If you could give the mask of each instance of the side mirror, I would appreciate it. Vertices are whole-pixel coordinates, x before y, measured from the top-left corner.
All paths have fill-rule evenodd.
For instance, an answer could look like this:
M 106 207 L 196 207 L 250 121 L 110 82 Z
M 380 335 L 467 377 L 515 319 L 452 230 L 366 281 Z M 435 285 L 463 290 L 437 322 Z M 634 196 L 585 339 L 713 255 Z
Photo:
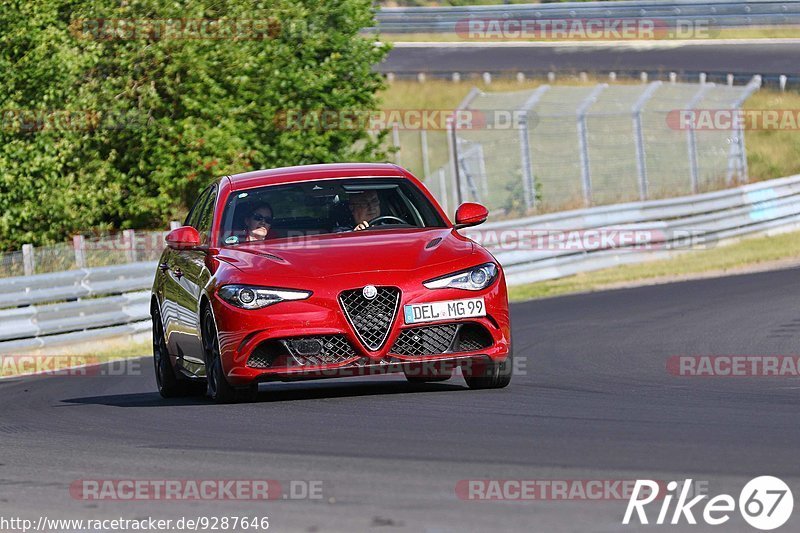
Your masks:
M 188 226 L 182 226 L 168 233 L 165 239 L 168 247 L 177 250 L 185 250 L 192 249 L 200 245 L 200 236 L 198 231 L 194 227 Z
M 486 221 L 489 214 L 488 210 L 482 205 L 475 203 L 464 203 L 458 207 L 455 215 L 456 221 L 455 228 L 459 229 L 479 225 Z

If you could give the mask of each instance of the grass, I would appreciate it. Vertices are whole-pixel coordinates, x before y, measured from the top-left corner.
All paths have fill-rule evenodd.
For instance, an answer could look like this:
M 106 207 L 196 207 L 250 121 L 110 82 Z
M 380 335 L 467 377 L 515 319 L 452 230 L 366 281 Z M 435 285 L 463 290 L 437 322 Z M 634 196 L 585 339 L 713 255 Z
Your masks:
M 88 342 L 77 345 L 66 345 L 62 347 L 33 351 L 23 354 L 12 354 L 0 355 L 0 377 L 6 377 L 22 375 L 28 375 L 37 371 L 59 375 L 66 374 L 69 367 L 91 366 L 108 362 L 133 358 L 151 354 L 151 348 L 148 335 L 139 335 L 135 338 L 128 337 L 117 339 Z M 140 367 L 126 366 L 121 371 L 141 372 Z M 93 375 L 91 371 L 75 371 L 75 375 Z M 113 372 L 120 372 L 116 367 Z
M 769 179 L 777 177 L 793 175 L 800 173 L 800 131 L 795 130 L 746 131 L 745 136 L 750 178 L 754 181 Z M 762 90 L 755 93 L 745 104 L 744 108 L 754 110 L 794 110 L 796 116 L 800 110 L 800 95 L 796 92 L 789 92 L 783 93 L 771 90 Z
M 717 274 L 721 275 L 758 266 L 774 266 L 775 262 L 796 259 L 800 260 L 800 232 L 795 231 L 766 237 L 754 237 L 743 239 L 736 243 L 707 250 L 688 252 L 671 259 L 618 267 L 580 274 L 566 278 L 523 285 L 509 288 L 509 296 L 512 301 L 522 301 L 557 296 L 567 294 L 604 290 L 628 284 L 645 284 L 649 282 L 662 282 L 693 277 L 704 274 Z

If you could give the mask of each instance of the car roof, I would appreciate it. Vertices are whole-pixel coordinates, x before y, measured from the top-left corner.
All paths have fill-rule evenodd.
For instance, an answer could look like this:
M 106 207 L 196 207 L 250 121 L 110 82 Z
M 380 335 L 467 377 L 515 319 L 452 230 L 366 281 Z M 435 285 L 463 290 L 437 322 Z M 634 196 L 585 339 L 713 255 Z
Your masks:
M 340 178 L 397 177 L 407 177 L 402 168 L 397 165 L 389 163 L 335 163 L 286 167 L 253 171 L 229 176 L 233 191 L 275 184 L 321 179 Z

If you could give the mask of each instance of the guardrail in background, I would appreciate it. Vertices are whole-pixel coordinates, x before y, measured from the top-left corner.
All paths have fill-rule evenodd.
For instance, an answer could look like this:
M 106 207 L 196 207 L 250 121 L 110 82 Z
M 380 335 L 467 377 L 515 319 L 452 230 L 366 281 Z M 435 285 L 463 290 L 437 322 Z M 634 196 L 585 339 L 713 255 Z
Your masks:
M 754 233 L 800 227 L 800 175 L 692 196 L 596 207 L 486 224 L 464 232 L 485 243 L 504 267 L 509 285 L 560 278 L 582 272 L 665 257 L 684 252 L 692 247 L 688 234 L 707 242 L 717 243 L 722 240 Z M 0 280 L 0 353 L 19 353 L 36 349 L 146 332 L 149 328 L 149 292 L 156 266 L 156 262 L 141 262 L 126 265 L 20 277 Z M 643 230 L 650 239 L 635 246 L 614 243 L 581 250 L 527 248 L 526 232 L 609 230 Z M 489 233 L 502 238 L 492 243 L 485 238 Z M 54 303 L 61 300 L 76 300 L 64 303 Z
M 10 353 L 95 340 L 148 331 L 150 327 L 149 314 L 150 295 L 148 290 L 152 285 L 157 262 L 147 261 L 114 266 L 93 268 L 0 279 L 0 353 Z
M 476 18 L 505 20 L 522 19 L 538 20 L 613 19 L 636 19 L 651 18 L 670 24 L 688 21 L 702 21 L 712 28 L 732 27 L 754 25 L 779 25 L 800 24 L 800 3 L 795 1 L 755 0 L 674 0 L 659 2 L 651 0 L 645 1 L 598 2 L 572 2 L 552 4 L 519 4 L 496 6 L 382 8 L 377 14 L 378 30 L 383 33 L 455 33 L 458 22 Z

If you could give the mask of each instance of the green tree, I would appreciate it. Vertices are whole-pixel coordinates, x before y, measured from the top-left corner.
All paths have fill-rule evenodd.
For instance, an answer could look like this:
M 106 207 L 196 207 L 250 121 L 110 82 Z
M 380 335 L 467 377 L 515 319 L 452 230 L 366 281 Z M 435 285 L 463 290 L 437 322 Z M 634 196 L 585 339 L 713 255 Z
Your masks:
M 202 186 L 216 176 L 261 168 L 308 163 L 386 159 L 381 140 L 358 128 L 310 129 L 285 128 L 279 119 L 286 111 L 375 110 L 383 80 L 371 67 L 383 59 L 388 49 L 360 31 L 374 24 L 370 0 L 274 0 L 254 3 L 243 0 L 198 1 L 185 6 L 163 0 L 0 0 L 0 214 L 0 248 L 14 249 L 24 242 L 39 244 L 62 240 L 72 233 L 92 229 L 161 227 L 184 212 Z M 216 21 L 216 33 L 201 25 Z

